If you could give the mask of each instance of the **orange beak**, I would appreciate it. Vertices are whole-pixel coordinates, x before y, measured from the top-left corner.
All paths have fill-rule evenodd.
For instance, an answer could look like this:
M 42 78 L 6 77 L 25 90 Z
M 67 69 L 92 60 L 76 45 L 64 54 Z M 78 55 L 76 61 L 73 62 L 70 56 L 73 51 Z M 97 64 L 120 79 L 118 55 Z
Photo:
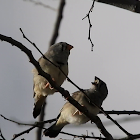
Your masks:
M 74 47 L 68 44 L 67 49 L 70 50 Z

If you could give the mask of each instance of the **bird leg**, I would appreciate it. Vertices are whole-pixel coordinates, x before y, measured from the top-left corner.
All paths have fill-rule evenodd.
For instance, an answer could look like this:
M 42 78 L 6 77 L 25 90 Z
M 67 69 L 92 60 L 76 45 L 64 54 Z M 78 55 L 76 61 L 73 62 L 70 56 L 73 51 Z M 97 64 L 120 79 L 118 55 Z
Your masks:
M 78 110 L 77 110 L 72 114 L 73 116 L 76 115 L 78 112 L 78 115 L 83 115 L 83 113 Z M 80 105 L 83 106 L 85 105 Z
M 51 90 L 54 89 L 50 84 L 48 81 L 44 87 L 44 89 L 49 87 Z M 54 81 L 55 81 L 53 77 L 52 79 Z

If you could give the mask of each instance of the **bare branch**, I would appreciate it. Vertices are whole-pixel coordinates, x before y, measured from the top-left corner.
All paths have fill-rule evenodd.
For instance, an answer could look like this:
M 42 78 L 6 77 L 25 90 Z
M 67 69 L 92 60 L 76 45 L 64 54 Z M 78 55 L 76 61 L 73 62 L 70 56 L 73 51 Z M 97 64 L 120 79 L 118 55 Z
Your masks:
M 35 1 L 33 0 L 23 0 L 25 1 L 34 3 L 36 5 L 43 6 L 41 7 L 47 8 L 51 10 L 56 11 L 56 9 L 48 5 L 43 4 L 45 3 Z
M 61 20 L 62 22 L 64 8 L 65 4 L 65 0 L 61 0 L 60 3 L 58 11 L 58 13 L 55 25 L 54 24 L 54 29 L 53 33 L 49 46 L 53 45 L 54 44 L 55 44 L 57 38 L 59 34 L 59 32 L 58 34 L 60 26 Z
M 31 123 L 25 123 L 13 120 L 7 118 L 1 114 L 0 115 L 1 117 L 6 120 L 14 123 L 20 125 L 30 126 L 34 126 L 38 127 L 42 124 L 48 123 L 52 123 L 52 122 L 56 121 L 57 118 L 52 119 L 44 121 L 37 122 Z
M 42 124 L 49 123 L 51 123 L 57 120 L 55 119 L 57 118 L 49 120 L 41 122 L 35 122 L 34 124 L 28 123 L 23 123 L 9 119 L 4 116 L 1 114 L 0 115 L 0 116 L 6 120 L 14 123 L 20 125 L 31 126 L 33 126 L 28 129 L 20 133 L 16 134 L 13 135 L 13 139 L 11 140 L 13 140 L 22 135 L 26 133 L 28 133 L 32 130 L 37 127 L 42 129 L 46 129 L 42 127 Z M 0 136 L 2 137 L 2 134 L 0 129 L 0 133 L 1 135 Z M 7 139 L 2 139 L 5 140 Z
M 1 129 L 0 130 L 0 136 L 2 139 L 0 140 L 6 140 L 3 135 Z
M 91 46 L 91 51 L 93 51 L 94 44 L 93 43 L 91 39 L 91 31 L 92 25 L 90 19 L 90 13 L 92 12 L 94 5 L 95 0 L 93 0 L 92 6 L 91 7 L 88 13 L 82 20 L 85 20 L 83 19 L 88 18 L 89 26 L 89 32 L 88 39 L 91 43 L 92 47 Z
M 4 116 L 1 114 L 0 115 L 1 117 L 6 120 L 17 124 L 20 125 L 33 126 L 34 126 L 34 124 L 24 123 L 23 123 L 9 119 Z
M 132 134 L 128 132 L 115 120 L 110 116 L 107 114 L 105 114 L 107 118 L 111 120 L 113 123 L 114 121 L 114 125 L 115 123 L 127 136 L 131 136 Z M 103 109 L 102 107 L 103 113 L 105 113 L 105 111 Z
M 135 134 L 137 135 L 132 135 L 124 138 L 118 139 L 121 140 L 132 140 L 140 138 L 140 134 Z
M 77 135 L 69 133 L 63 132 L 62 131 L 59 133 L 67 135 L 72 136 L 75 138 L 84 138 L 95 139 L 106 140 L 106 138 L 98 137 L 91 136 L 85 135 Z
M 28 133 L 36 127 L 37 126 L 32 126 L 32 127 L 20 133 L 16 134 L 13 135 L 13 139 L 11 140 L 13 140 L 22 135 L 26 133 Z
M 136 121 L 139 122 L 140 121 L 140 117 L 126 117 L 118 119 L 117 118 L 117 122 L 120 124 L 121 123 L 126 123 L 127 121 L 127 123 Z M 104 121 L 103 123 L 105 127 L 108 126 L 114 125 L 113 124 L 113 123 L 109 121 Z M 90 126 L 89 124 L 88 127 Z M 92 126 L 91 125 L 91 127 L 92 127 Z
M 133 114 L 140 115 L 140 111 L 134 111 L 136 110 L 132 111 L 125 111 L 127 110 L 121 111 L 117 111 L 114 110 L 110 111 L 105 111 L 106 114 L 113 114 L 118 115 L 122 115 L 126 114 L 131 115 Z M 100 110 L 99 114 L 103 114 L 102 110 L 101 112 Z

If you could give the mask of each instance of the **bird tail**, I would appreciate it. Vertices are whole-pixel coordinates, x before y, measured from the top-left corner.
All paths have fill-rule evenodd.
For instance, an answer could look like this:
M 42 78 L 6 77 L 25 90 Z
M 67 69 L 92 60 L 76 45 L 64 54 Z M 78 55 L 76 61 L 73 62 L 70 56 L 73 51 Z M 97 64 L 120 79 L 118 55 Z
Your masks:
M 53 138 L 57 137 L 60 132 L 64 126 L 58 127 L 56 125 L 56 123 L 54 124 L 50 127 L 49 128 L 44 130 L 43 134 L 46 136 L 50 136 L 48 137 Z
M 35 100 L 33 111 L 33 117 L 36 118 L 40 113 L 43 105 L 45 101 L 45 97 L 42 97 L 42 99 L 40 99 L 36 101 Z

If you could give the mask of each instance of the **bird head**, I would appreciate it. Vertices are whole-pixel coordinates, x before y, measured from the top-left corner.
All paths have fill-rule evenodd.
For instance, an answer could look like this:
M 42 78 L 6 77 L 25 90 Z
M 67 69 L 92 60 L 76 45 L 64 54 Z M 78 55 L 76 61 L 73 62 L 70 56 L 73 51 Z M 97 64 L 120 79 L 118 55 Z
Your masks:
M 90 102 L 92 102 L 99 106 L 101 106 L 104 100 L 107 96 L 108 94 L 108 90 L 105 82 L 102 81 L 102 80 L 95 76 L 95 78 L 94 82 L 91 82 L 92 84 L 91 88 L 88 90 L 90 92 L 87 92 L 87 94 L 90 100 Z
M 68 44 L 65 42 L 61 42 L 57 43 L 49 47 L 48 53 L 50 53 L 48 55 L 52 58 L 50 59 L 54 59 L 52 60 L 61 64 L 67 64 L 69 55 L 70 55 L 70 51 L 73 47 L 73 46 Z
M 107 96 L 108 94 L 108 89 L 106 83 L 97 77 L 95 75 L 95 78 L 94 82 L 91 82 L 93 87 L 95 88 L 95 90 L 99 92 L 102 96 L 103 98 L 104 96 L 104 100 Z

